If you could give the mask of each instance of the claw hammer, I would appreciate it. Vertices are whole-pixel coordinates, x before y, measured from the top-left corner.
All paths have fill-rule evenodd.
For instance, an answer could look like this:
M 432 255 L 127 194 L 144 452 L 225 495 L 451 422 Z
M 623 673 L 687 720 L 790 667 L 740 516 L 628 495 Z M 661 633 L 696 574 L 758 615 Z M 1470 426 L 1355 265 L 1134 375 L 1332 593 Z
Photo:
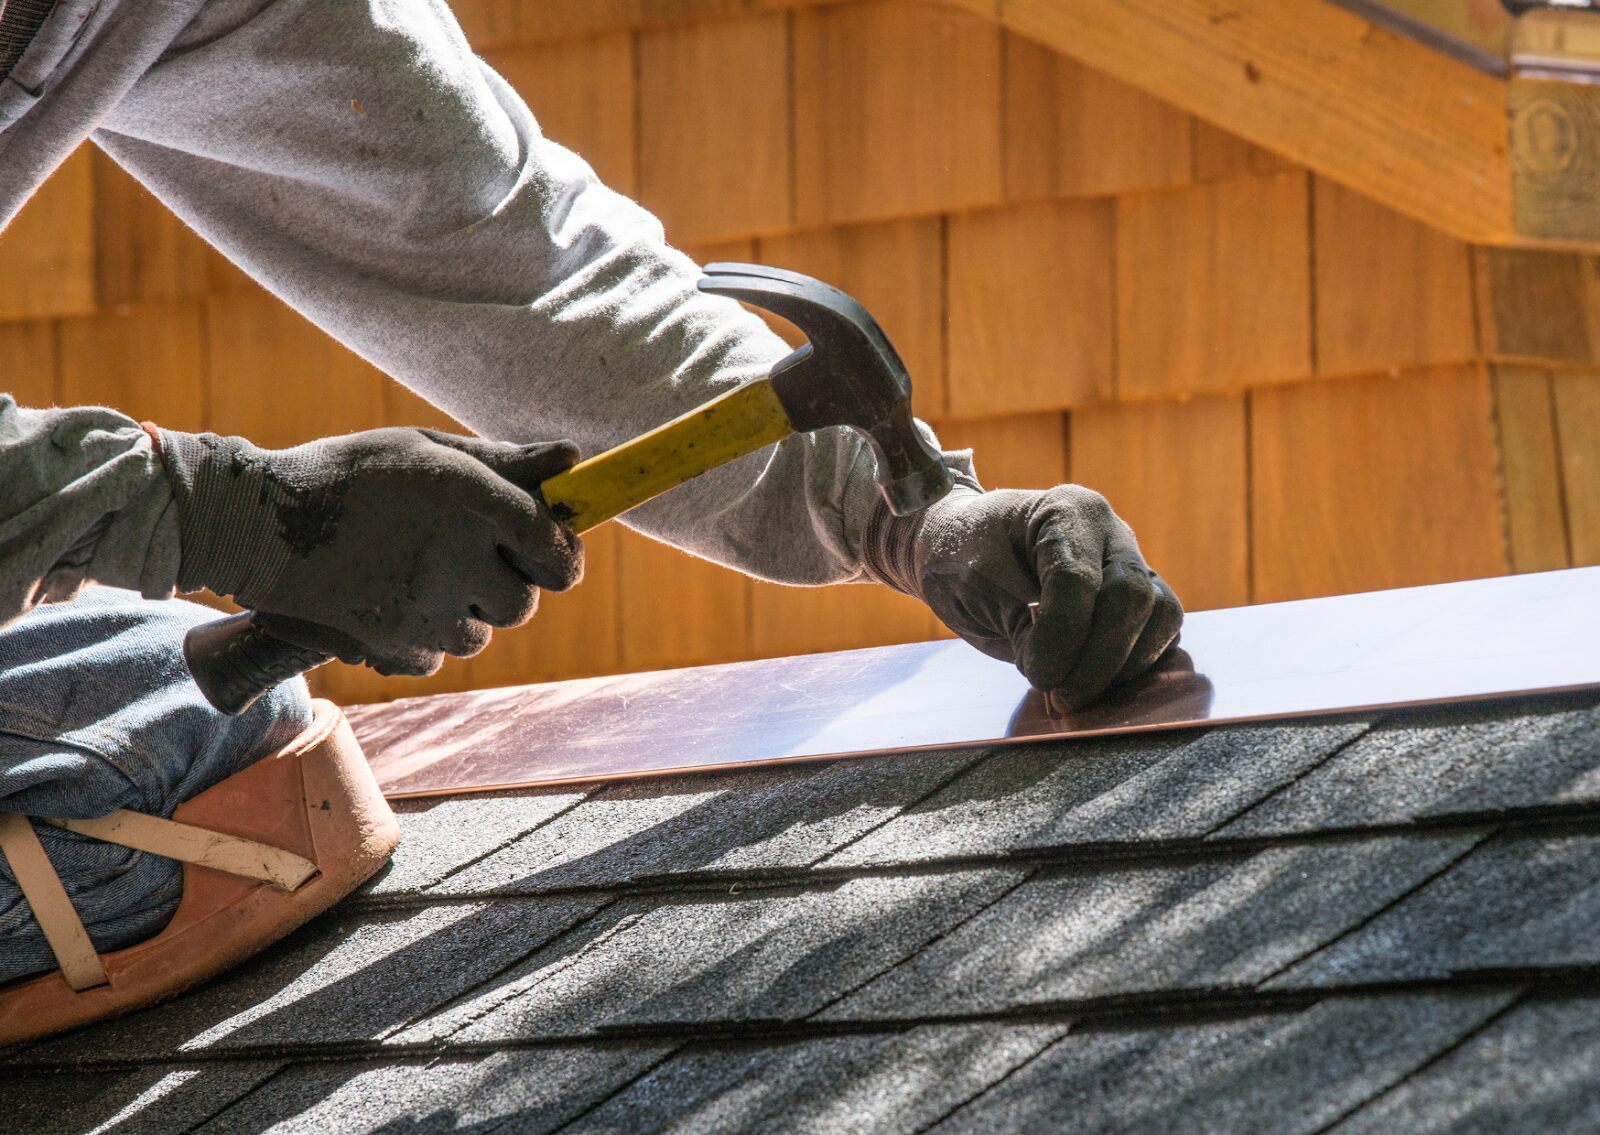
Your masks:
M 538 490 L 556 517 L 580 534 L 698 475 L 797 433 L 843 425 L 862 431 L 872 449 L 879 488 L 891 513 L 905 516 L 927 507 L 949 491 L 952 481 L 941 454 L 916 430 L 910 405 L 911 383 L 903 363 L 872 315 L 852 297 L 809 276 L 752 264 L 709 264 L 697 286 L 703 292 L 733 297 L 783 316 L 806 334 L 807 342 L 775 364 L 765 376 L 739 386 L 652 431 L 584 461 L 542 482 Z M 210 703 L 225 714 L 238 715 L 276 684 L 331 660 L 329 655 L 294 643 L 295 620 L 267 613 L 245 612 L 190 629 L 183 649 L 191 674 Z

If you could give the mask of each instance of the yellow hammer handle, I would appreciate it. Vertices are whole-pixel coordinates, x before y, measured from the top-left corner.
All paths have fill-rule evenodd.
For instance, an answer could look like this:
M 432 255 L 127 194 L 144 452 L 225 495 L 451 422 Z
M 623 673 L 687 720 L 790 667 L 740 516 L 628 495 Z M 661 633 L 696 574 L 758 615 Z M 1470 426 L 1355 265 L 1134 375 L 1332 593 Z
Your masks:
M 648 433 L 584 461 L 542 482 L 541 493 L 556 516 L 580 534 L 696 476 L 782 439 L 794 430 L 768 379 L 762 379 L 739 386 L 720 397 Z

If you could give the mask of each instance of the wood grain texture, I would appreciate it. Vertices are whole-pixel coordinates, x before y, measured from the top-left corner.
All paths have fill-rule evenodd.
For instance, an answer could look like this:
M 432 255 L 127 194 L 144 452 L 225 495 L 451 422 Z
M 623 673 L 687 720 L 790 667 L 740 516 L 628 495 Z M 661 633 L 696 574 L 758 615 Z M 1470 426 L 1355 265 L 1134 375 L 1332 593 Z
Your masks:
M 1509 567 L 1501 524 L 1488 377 L 1476 366 L 1458 366 L 1260 390 L 1251 393 L 1251 496 L 1254 602 L 1265 602 L 1500 575 Z
M 471 685 L 477 689 L 616 672 L 620 667 L 620 636 L 618 582 L 618 525 L 603 525 L 584 536 L 585 573 L 580 585 L 566 593 L 542 593 L 534 620 L 520 628 L 497 631 L 489 647 L 469 661 Z
M 629 671 L 716 662 L 749 656 L 750 587 L 747 577 L 619 527 L 617 564 L 622 627 L 621 664 Z
M 542 43 L 610 32 L 674 26 L 763 12 L 840 3 L 850 0 L 452 0 L 451 9 L 475 48 Z
M 1237 135 L 1199 119 L 1193 119 L 1192 151 L 1194 161 L 1192 174 L 1195 181 L 1205 181 L 1234 176 L 1263 176 L 1294 168 L 1293 163 L 1281 155 L 1253 144 Z
M 1534 250 L 1477 248 L 1478 305 L 1485 354 L 1491 358 L 1514 361 L 1590 364 L 1600 361 L 1600 259 L 1569 252 Z
M 1108 201 L 1027 204 L 954 217 L 949 221 L 948 336 L 949 409 L 951 416 L 992 416 L 1032 410 L 1058 410 L 1109 398 L 1113 392 L 1112 213 Z
M 957 0 L 963 8 L 1000 20 L 1008 28 L 1074 58 L 1397 209 L 1468 240 L 1498 241 L 1511 235 L 1512 216 L 1504 82 L 1322 0 L 1118 0 Z
M 1188 183 L 1193 173 L 1193 120 L 1187 115 L 1137 89 L 1021 37 L 1009 33 L 1004 37 L 1003 146 L 1005 194 L 1008 200 L 1103 195 Z
M 61 402 L 57 353 L 57 330 L 54 321 L 35 320 L 9 323 L 0 322 L 0 392 L 10 393 L 19 405 L 38 408 L 51 406 Z
M 724 241 L 690 243 L 682 249 L 695 263 L 702 266 L 717 262 L 759 262 L 760 258 L 757 240 L 751 238 L 744 238 Z M 805 341 L 804 337 L 792 324 L 773 313 L 750 304 L 742 304 L 745 308 L 758 316 L 778 335 L 792 346 L 798 346 Z
M 1171 191 L 1118 198 L 1116 231 L 1118 394 L 1129 398 L 1180 395 L 1304 377 L 1311 373 L 1310 250 L 1307 177 L 1295 170 L 1263 178 L 1232 179 Z
M 265 291 L 251 276 L 214 248 L 208 248 L 206 262 L 207 293 L 214 293 L 231 291 L 246 292 L 260 296 L 268 295 Z
M 326 698 L 340 705 L 348 705 L 381 702 L 426 694 L 450 692 L 473 688 L 470 666 L 471 660 L 446 657 L 439 671 L 432 675 L 420 677 L 399 676 L 386 677 L 365 666 L 350 666 L 335 660 L 305 675 L 313 696 Z
M 934 637 L 935 622 L 928 608 L 919 601 L 872 583 L 800 588 L 750 581 L 750 625 L 749 654 L 754 657 L 776 657 L 927 640 Z
M 88 148 L 80 148 L 52 175 L 0 235 L 0 321 L 92 313 L 96 306 L 96 291 L 93 183 L 93 158 Z
M 213 254 L 207 244 L 103 152 L 92 152 L 94 171 L 94 232 L 99 303 L 107 305 L 200 298 L 209 288 L 209 260 Z
M 553 45 L 523 47 L 485 52 L 485 60 L 516 89 L 530 107 L 546 136 L 581 155 L 607 185 L 627 195 L 637 194 L 637 92 L 635 82 L 634 37 L 624 31 Z
M 913 409 L 921 417 L 942 416 L 947 404 L 944 345 L 944 229 L 940 218 L 925 218 L 813 230 L 784 237 L 764 238 L 758 244 L 755 255 L 761 262 L 814 276 L 851 294 L 869 310 L 891 340 L 913 380 Z
M 755 17 L 646 32 L 639 36 L 639 199 L 662 218 L 669 240 L 680 242 L 720 239 L 787 227 L 793 216 L 790 132 L 789 24 L 783 16 Z
M 971 449 L 978 478 L 985 488 L 1049 488 L 1068 481 L 1067 442 L 1068 433 L 1066 417 L 1057 411 L 1003 417 L 954 420 L 937 423 L 935 427 L 942 445 L 948 449 Z
M 1584 566 L 1600 563 L 1600 373 L 1590 372 L 1556 372 L 1553 377 L 1553 392 L 1558 428 L 1568 529 L 1573 566 Z
M 916 0 L 877 0 L 871 3 L 808 9 L 794 15 L 794 44 L 796 220 L 802 226 L 930 213 L 995 204 L 1001 198 L 1000 111 L 1000 31 L 992 20 Z
M 1560 451 L 1550 372 L 1542 368 L 1503 365 L 1492 368 L 1495 416 L 1510 569 L 1515 572 L 1554 570 L 1571 566 L 1564 505 Z
M 395 381 L 384 381 L 382 385 L 382 417 L 386 425 L 426 427 L 464 435 L 473 433 L 470 429 L 445 412 Z
M 1470 251 L 1464 243 L 1319 177 L 1314 183 L 1316 362 L 1318 374 L 1344 374 L 1473 359 L 1477 356 Z
M 206 303 L 207 337 L 206 365 L 212 431 L 240 435 L 264 447 L 278 447 L 384 424 L 386 378 L 277 300 L 248 293 L 211 296 Z
M 1148 562 L 1168 580 L 1188 610 L 1203 610 L 1249 603 L 1249 522 L 1247 506 L 1247 450 L 1244 396 L 1233 395 L 1099 407 L 1075 411 L 1070 420 L 1071 479 L 1104 494 L 1118 514 L 1133 527 Z
M 138 419 L 149 420 L 171 429 L 198 431 L 208 428 L 202 305 L 195 301 L 120 307 L 98 315 L 61 320 L 60 327 L 61 389 L 64 404 L 96 404 L 109 406 Z
M 1511 180 L 1514 211 L 1514 229 L 1519 237 L 1543 240 L 1592 243 L 1600 239 L 1600 203 L 1593 190 L 1600 173 L 1600 90 L 1589 83 L 1512 78 L 1507 99 L 1510 121 Z

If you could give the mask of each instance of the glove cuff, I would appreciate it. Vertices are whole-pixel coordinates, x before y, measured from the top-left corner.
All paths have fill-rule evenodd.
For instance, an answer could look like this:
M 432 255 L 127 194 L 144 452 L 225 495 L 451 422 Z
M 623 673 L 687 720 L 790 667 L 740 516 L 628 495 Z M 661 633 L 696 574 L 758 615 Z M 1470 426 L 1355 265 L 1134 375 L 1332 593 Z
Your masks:
M 181 560 L 177 580 L 178 589 L 187 592 L 206 588 L 253 607 L 252 598 L 270 593 L 286 567 L 291 553 L 279 535 L 279 513 L 294 501 L 292 495 L 269 473 L 265 453 L 242 438 L 159 430 L 159 445 L 177 509 Z
M 864 571 L 869 578 L 907 595 L 923 599 L 915 564 L 915 551 L 924 516 L 920 514 L 904 517 L 895 516 L 880 496 L 874 502 L 866 524 L 861 544 L 861 558 Z

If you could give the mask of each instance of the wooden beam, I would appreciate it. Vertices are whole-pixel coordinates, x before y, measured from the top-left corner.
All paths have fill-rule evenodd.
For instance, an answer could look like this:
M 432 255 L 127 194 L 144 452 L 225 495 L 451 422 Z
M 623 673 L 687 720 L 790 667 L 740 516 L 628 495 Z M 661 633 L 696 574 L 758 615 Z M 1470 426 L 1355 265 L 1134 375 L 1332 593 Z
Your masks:
M 964 7 L 1297 162 L 1390 207 L 1477 243 L 1505 243 L 1514 236 L 1505 82 L 1321 0 L 955 0 Z
M 1600 173 L 1600 88 L 1588 83 L 1554 80 L 1513 79 L 1508 88 L 1508 103 L 1515 233 L 1524 241 L 1585 245 L 1600 239 L 1600 200 L 1594 189 Z

